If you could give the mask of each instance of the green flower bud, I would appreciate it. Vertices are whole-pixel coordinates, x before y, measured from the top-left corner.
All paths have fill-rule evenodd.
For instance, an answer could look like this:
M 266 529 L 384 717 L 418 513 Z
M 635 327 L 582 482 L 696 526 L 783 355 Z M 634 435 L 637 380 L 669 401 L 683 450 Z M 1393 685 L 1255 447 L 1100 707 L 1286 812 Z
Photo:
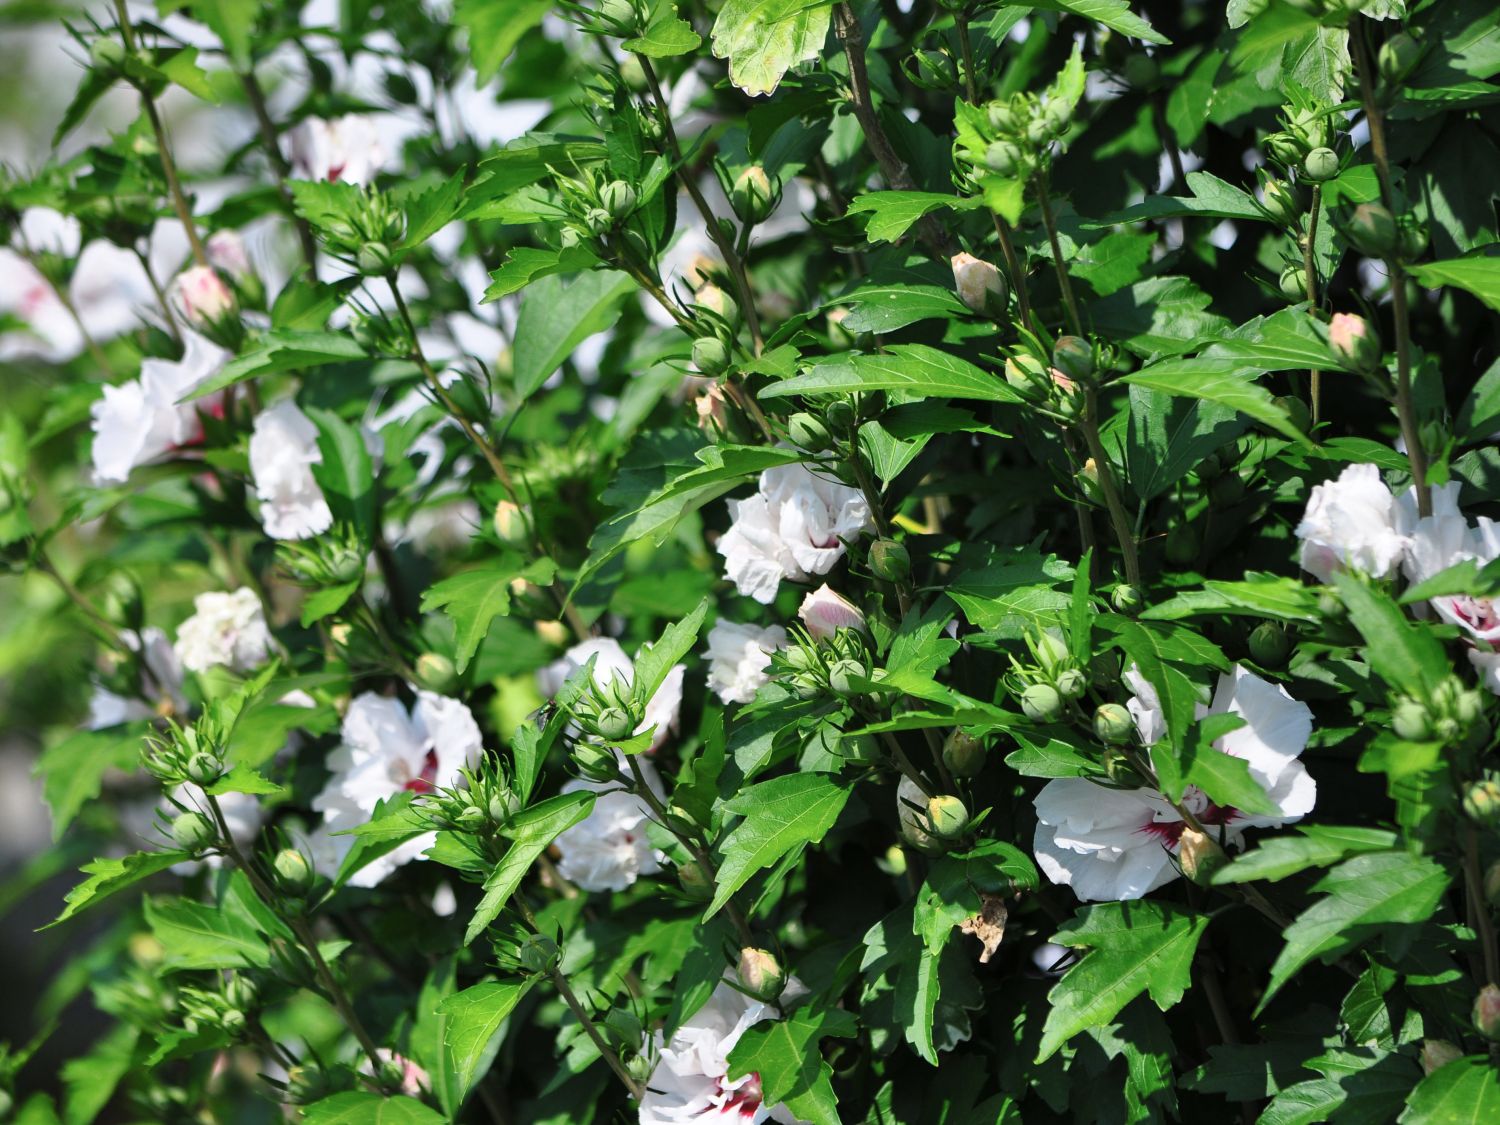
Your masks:
M 1063 698 L 1069 700 L 1077 700 L 1083 696 L 1087 688 L 1087 676 L 1082 670 L 1074 668 L 1065 670 L 1057 677 L 1056 686 Z
M 310 1063 L 290 1068 L 287 1079 L 287 1097 L 292 1104 L 307 1105 L 321 1100 L 336 1091 L 337 1087 L 324 1070 L 315 1064 Z
M 1416 223 L 1408 222 L 1400 224 L 1397 249 L 1403 261 L 1411 262 L 1421 258 L 1427 250 L 1429 242 L 1425 229 Z
M 1475 823 L 1486 827 L 1500 825 L 1500 782 L 1490 779 L 1484 779 L 1471 784 L 1464 792 L 1462 806 L 1465 813 Z
M 1475 1000 L 1472 1011 L 1472 1017 L 1474 1025 L 1479 1034 L 1492 1042 L 1500 1042 L 1500 988 L 1493 983 L 1487 983 L 1480 991 Z
M 1265 181 L 1263 189 L 1262 207 L 1272 220 L 1284 226 L 1293 226 L 1300 216 L 1301 208 L 1291 188 L 1282 181 L 1272 178 Z
M 533 933 L 528 935 L 518 948 L 517 959 L 523 971 L 537 974 L 550 972 L 555 966 L 560 958 L 560 951 L 556 942 L 550 938 L 540 934 Z
M 614 781 L 620 776 L 620 767 L 614 752 L 608 748 L 591 742 L 577 742 L 572 749 L 572 760 L 582 776 L 591 780 L 603 782 Z
M 1279 132 L 1269 135 L 1264 142 L 1264 146 L 1269 155 L 1279 163 L 1290 166 L 1303 159 L 1309 150 L 1306 144 L 1288 132 Z
M 1213 874 L 1228 862 L 1228 858 L 1220 845 L 1208 835 L 1189 827 L 1184 829 L 1179 839 L 1178 859 L 1184 876 L 1202 887 L 1210 884 Z
M 832 439 L 827 427 L 821 419 L 808 412 L 797 412 L 788 419 L 788 436 L 796 447 L 809 452 L 821 452 L 831 445 Z
M 911 562 L 909 553 L 904 543 L 892 539 L 880 538 L 871 543 L 869 554 L 869 561 L 872 572 L 878 577 L 887 581 L 900 582 L 909 577 L 911 572 Z
M 1066 643 L 1058 632 L 1051 630 L 1042 630 L 1033 634 L 1029 639 L 1029 644 L 1033 653 L 1044 669 L 1051 672 L 1070 661 L 1070 651 Z
M 1485 898 L 1491 907 L 1500 908 L 1500 861 L 1496 861 L 1487 868 L 1483 880 L 1483 889 Z
M 627 181 L 616 180 L 606 183 L 600 194 L 601 204 L 615 220 L 626 219 L 636 208 L 639 199 L 636 191 Z
M 833 432 L 845 432 L 853 425 L 856 417 L 854 405 L 847 399 L 836 399 L 824 409 L 824 419 Z
M 746 947 L 741 950 L 737 967 L 737 974 L 740 984 L 749 995 L 766 1003 L 773 1003 L 779 998 L 787 982 L 787 974 L 774 956 L 766 950 L 752 947 Z
M 1348 220 L 1344 233 L 1357 250 L 1370 257 L 1386 258 L 1397 249 L 1399 233 L 1395 219 L 1388 209 L 1378 203 L 1363 203 L 1356 207 Z
M 1334 178 L 1339 173 L 1340 163 L 1337 155 L 1331 148 L 1319 147 L 1309 152 L 1302 165 L 1304 177 L 1311 182 L 1320 183 Z
M 509 500 L 499 500 L 496 505 L 493 516 L 493 528 L 497 538 L 508 547 L 521 548 L 529 545 L 529 525 L 526 513 L 520 506 Z
M 197 853 L 213 845 L 218 839 L 217 831 L 209 820 L 199 813 L 191 811 L 180 814 L 171 822 L 170 831 L 173 840 L 182 849 L 189 852 Z
M 851 697 L 860 693 L 861 688 L 855 681 L 869 678 L 869 670 L 857 661 L 849 659 L 840 659 L 833 664 L 829 672 L 829 687 L 836 694 L 842 697 Z
M 943 840 L 955 840 L 962 836 L 968 827 L 970 816 L 964 804 L 958 797 L 950 795 L 939 795 L 929 799 L 927 803 L 927 819 L 931 833 Z
M 614 222 L 614 218 L 608 210 L 602 207 L 591 207 L 586 210 L 583 219 L 584 225 L 591 234 L 600 235 L 610 230 Z
M 1095 733 L 1105 744 L 1122 745 L 1128 742 L 1135 733 L 1135 724 L 1128 710 L 1121 705 L 1113 703 L 1105 703 L 1096 710 L 1093 723 Z
M 501 826 L 508 824 L 510 820 L 520 809 L 520 802 L 516 795 L 508 789 L 490 795 L 486 807 L 486 811 L 489 819 L 495 824 Z
M 1392 84 L 1399 84 L 1415 66 L 1422 53 L 1421 45 L 1407 32 L 1401 31 L 1387 39 L 1379 48 L 1377 64 L 1379 72 L 1385 81 Z
M 595 728 L 601 737 L 612 742 L 624 741 L 634 734 L 637 724 L 634 718 L 625 709 L 617 707 L 608 707 L 601 711 L 595 720 Z
M 1018 145 L 1008 141 L 998 141 L 989 145 L 984 156 L 984 163 L 989 170 L 1003 177 L 1015 177 L 1021 169 L 1024 155 Z
M 251 1012 L 257 1005 L 259 997 L 259 989 L 253 980 L 243 975 L 237 974 L 229 981 L 224 990 L 225 1000 L 238 1012 Z
M 102 36 L 91 42 L 89 50 L 91 66 L 106 73 L 114 73 L 123 69 L 126 56 L 126 50 L 122 42 L 109 36 Z
M 187 779 L 200 786 L 205 787 L 215 784 L 223 775 L 222 765 L 215 757 L 203 752 L 192 754 L 187 763 L 184 772 Z
M 369 241 L 360 246 L 357 255 L 357 263 L 361 273 L 374 276 L 383 275 L 391 271 L 395 264 L 395 255 L 386 243 L 377 241 Z
M 1296 303 L 1306 299 L 1306 290 L 1307 276 L 1305 270 L 1299 266 L 1288 266 L 1281 271 L 1278 281 L 1278 286 L 1282 296 L 1289 302 Z
M 1248 643 L 1251 657 L 1264 668 L 1280 668 L 1286 661 L 1291 651 L 1291 639 L 1286 629 L 1278 623 L 1268 621 L 1259 625 L 1251 632 Z
M 1116 612 L 1122 615 L 1132 617 L 1139 613 L 1143 607 L 1144 600 L 1138 588 L 1128 584 L 1121 584 L 1116 586 L 1111 595 L 1111 605 Z
M 677 873 L 679 885 L 687 896 L 695 901 L 706 902 L 712 899 L 714 891 L 714 882 L 695 859 L 683 864 L 677 868 Z
M 981 742 L 961 729 L 955 729 L 946 740 L 942 752 L 942 759 L 947 769 L 956 777 L 967 778 L 978 775 L 982 769 L 987 756 L 986 750 Z
M 294 898 L 302 898 L 308 894 L 315 882 L 315 873 L 307 858 L 301 851 L 291 848 L 282 848 L 272 860 L 272 869 L 277 889 L 282 893 Z
M 988 103 L 987 115 L 990 126 L 995 132 L 1004 134 L 1014 132 L 1020 125 L 1013 106 L 1009 101 L 998 100 Z
M 1053 351 L 1053 366 L 1070 379 L 1079 382 L 1087 381 L 1093 374 L 1095 369 L 1093 349 L 1089 342 L 1077 336 L 1062 336 L 1057 339 Z
M 1056 688 L 1047 684 L 1032 684 L 1022 693 L 1020 701 L 1022 712 L 1032 721 L 1042 723 L 1054 721 L 1062 712 L 1063 700 Z
M 743 222 L 753 225 L 764 221 L 775 208 L 780 192 L 779 185 L 773 185 L 764 168 L 757 163 L 746 168 L 736 177 L 730 192 L 730 202 L 736 214 Z
M 728 349 L 725 343 L 717 337 L 712 335 L 700 337 L 694 341 L 692 348 L 692 361 L 701 373 L 711 378 L 721 375 L 729 366 L 730 358 Z
M 441 695 L 450 694 L 457 684 L 459 678 L 453 661 L 443 654 L 432 652 L 425 652 L 418 657 L 414 665 L 415 678 L 419 686 Z
M 731 324 L 737 319 L 739 312 L 738 304 L 721 288 L 711 283 L 707 283 L 700 287 L 694 295 L 693 304 L 712 313 L 720 319 Z

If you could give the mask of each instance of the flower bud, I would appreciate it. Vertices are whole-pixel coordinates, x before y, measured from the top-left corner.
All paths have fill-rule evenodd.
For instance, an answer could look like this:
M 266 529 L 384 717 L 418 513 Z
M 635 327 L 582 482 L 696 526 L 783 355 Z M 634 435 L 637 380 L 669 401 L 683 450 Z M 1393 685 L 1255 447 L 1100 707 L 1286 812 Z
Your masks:
M 939 795 L 929 799 L 927 803 L 927 819 L 931 833 L 943 840 L 954 840 L 962 836 L 968 826 L 970 818 L 967 808 L 958 797 L 950 795 Z
M 1145 781 L 1126 755 L 1117 747 L 1107 747 L 1102 758 L 1106 776 L 1117 785 L 1129 788 L 1136 788 L 1145 785 Z
M 1308 153 L 1308 146 L 1289 132 L 1277 132 L 1267 136 L 1263 145 L 1268 154 L 1275 160 L 1284 165 L 1294 165 Z
M 1083 696 L 1087 688 L 1087 676 L 1082 670 L 1074 668 L 1065 670 L 1057 676 L 1056 687 L 1063 698 L 1069 700 L 1077 700 Z
M 1414 222 L 1400 223 L 1398 237 L 1398 252 L 1403 261 L 1411 262 L 1421 258 L 1425 253 L 1429 244 L 1427 232 L 1423 227 Z
M 496 505 L 493 516 L 493 528 L 496 536 L 504 545 L 515 548 L 522 548 L 529 545 L 529 524 L 526 512 L 511 500 L 499 500 Z
M 1022 712 L 1032 721 L 1042 723 L 1054 721 L 1062 712 L 1063 700 L 1056 688 L 1047 684 L 1032 684 L 1022 693 L 1020 701 Z
M 1184 877 L 1201 886 L 1207 886 L 1211 881 L 1213 874 L 1228 862 L 1228 858 L 1220 845 L 1207 834 L 1187 826 L 1179 838 L 1178 858 Z
M 710 335 L 701 337 L 695 340 L 692 347 L 692 361 L 701 373 L 712 378 L 722 374 L 729 366 L 730 358 L 728 349 L 724 342 L 715 336 Z
M 1126 708 L 1116 703 L 1105 703 L 1096 709 L 1093 725 L 1096 735 L 1106 744 L 1121 745 L 1129 741 L 1135 732 L 1134 721 Z
M 233 293 L 214 269 L 206 266 L 195 266 L 184 271 L 171 281 L 168 292 L 169 301 L 176 313 L 189 324 L 195 326 L 207 326 L 234 315 L 237 310 L 237 303 Z
M 623 741 L 631 737 L 637 724 L 631 715 L 621 707 L 607 707 L 599 713 L 595 721 L 595 727 L 602 738 L 612 742 Z
M 550 972 L 556 965 L 560 957 L 559 947 L 553 939 L 537 933 L 531 933 L 520 944 L 517 951 L 517 960 L 524 971 L 537 974 Z
M 1145 601 L 1137 587 L 1127 584 L 1121 584 L 1116 586 L 1111 595 L 1111 604 L 1115 611 L 1122 615 L 1132 617 L 1140 612 Z
M 1492 779 L 1483 779 L 1468 786 L 1463 795 L 1462 804 L 1463 810 L 1468 817 L 1477 824 L 1488 827 L 1500 824 L 1500 783 Z
M 1475 1028 L 1483 1037 L 1493 1042 L 1500 1042 L 1500 988 L 1493 983 L 1487 983 L 1480 991 L 1475 1000 L 1472 1011 L 1472 1017 Z
M 1291 189 L 1282 181 L 1275 179 L 1267 179 L 1264 184 L 1262 195 L 1262 207 L 1272 220 L 1284 226 L 1292 226 L 1300 217 L 1300 207 Z
M 909 553 L 904 543 L 886 538 L 880 538 L 871 543 L 869 554 L 869 560 L 872 572 L 878 577 L 890 582 L 902 582 L 911 575 L 911 562 Z
M 753 225 L 764 221 L 776 206 L 779 187 L 773 186 L 764 168 L 758 164 L 753 164 L 742 171 L 733 182 L 730 194 L 730 202 L 736 214 L 743 222 Z
M 1331 351 L 1346 365 L 1357 371 L 1368 372 L 1375 370 L 1380 366 L 1382 358 L 1380 341 L 1374 330 L 1363 317 L 1354 314 L 1338 313 L 1331 318 L 1329 325 L 1329 339 Z
M 956 777 L 967 778 L 978 775 L 983 768 L 987 755 L 984 745 L 977 739 L 961 729 L 955 729 L 945 741 L 942 752 L 942 760 L 947 769 Z
M 1060 632 L 1054 629 L 1046 629 L 1035 632 L 1028 637 L 1028 644 L 1034 656 L 1045 670 L 1052 672 L 1064 665 L 1070 660 L 1070 651 Z
M 1357 250 L 1369 257 L 1387 258 L 1397 247 L 1399 233 L 1393 214 L 1385 207 L 1376 203 L 1363 203 L 1355 208 L 1347 223 L 1344 233 Z
M 996 266 L 966 253 L 960 253 L 952 258 L 951 263 L 956 291 L 964 305 L 974 312 L 986 315 L 997 316 L 1004 314 L 1007 287 L 1004 279 Z
M 1492 908 L 1500 908 L 1500 861 L 1496 861 L 1487 868 L 1483 880 L 1483 890 L 1485 898 Z
M 1086 381 L 1094 372 L 1095 368 L 1093 349 L 1089 342 L 1077 336 L 1062 336 L 1057 339 L 1053 351 L 1053 366 L 1071 381 L 1078 382 Z
M 797 412 L 788 419 L 788 435 L 793 444 L 799 448 L 809 452 L 821 452 L 831 445 L 832 439 L 827 427 L 823 421 L 813 414 L 806 412 Z
M 432 652 L 425 652 L 418 656 L 413 668 L 418 686 L 441 695 L 450 694 L 457 684 L 459 678 L 453 661 L 443 654 Z
M 184 773 L 188 780 L 202 787 L 207 787 L 218 781 L 223 774 L 222 764 L 209 753 L 199 752 L 192 755 L 187 762 Z
M 820 641 L 833 639 L 840 629 L 848 629 L 867 634 L 868 629 L 864 615 L 858 608 L 831 588 L 825 583 L 805 597 L 799 608 L 798 615 L 804 626 L 813 638 Z
M 1250 634 L 1248 645 L 1252 658 L 1263 667 L 1274 669 L 1284 665 L 1290 653 L 1291 641 L 1286 629 L 1277 623 L 1267 621 L 1257 626 Z
M 388 273 L 395 267 L 395 256 L 388 244 L 380 241 L 367 241 L 361 245 L 357 253 L 357 264 L 360 271 L 367 275 L 376 276 Z
M 600 194 L 601 204 L 615 220 L 625 219 L 636 209 L 638 198 L 636 190 L 627 182 L 620 180 L 614 180 L 605 184 Z
M 1304 177 L 1311 182 L 1320 183 L 1331 179 L 1338 175 L 1340 166 L 1339 157 L 1330 147 L 1318 147 L 1309 152 L 1302 165 Z
M 209 820 L 198 812 L 191 811 L 180 814 L 171 822 L 170 831 L 173 840 L 183 850 L 194 853 L 199 852 L 213 845 L 217 839 L 217 832 Z
M 1462 1057 L 1463 1053 L 1461 1049 L 1449 1041 L 1440 1039 L 1424 1039 L 1419 1058 L 1424 1074 L 1428 1076 L 1445 1065 Z
M 259 988 L 253 980 L 243 975 L 237 974 L 225 986 L 224 997 L 232 1008 L 240 1012 L 248 1012 L 256 1008 L 259 997 Z
M 856 660 L 843 659 L 835 662 L 829 670 L 829 686 L 834 693 L 842 697 L 851 697 L 860 693 L 862 689 L 857 681 L 867 679 L 870 671 Z
M 1020 172 L 1023 159 L 1023 154 L 1019 146 L 1010 141 L 996 141 L 988 146 L 984 155 L 984 163 L 989 170 L 1003 177 L 1014 177 Z
M 1278 280 L 1278 287 L 1282 296 L 1289 302 L 1295 303 L 1305 300 L 1307 296 L 1306 290 L 1307 276 L 1305 270 L 1299 266 L 1288 266 L 1281 271 Z
M 711 282 L 700 287 L 694 295 L 693 303 L 698 307 L 705 309 L 727 323 L 733 323 L 739 312 L 738 305 L 723 289 Z
M 740 984 L 749 995 L 766 1003 L 774 1003 L 781 994 L 787 982 L 787 974 L 772 954 L 765 950 L 747 946 L 741 950 L 737 967 L 737 974 Z
M 853 403 L 847 399 L 836 399 L 824 409 L 824 418 L 832 432 L 845 432 L 855 423 L 856 413 Z
M 1383 79 L 1390 84 L 1399 84 L 1415 66 L 1422 52 L 1421 47 L 1409 33 L 1402 31 L 1393 35 L 1382 44 L 1378 52 L 1377 67 Z
M 89 49 L 90 61 L 92 66 L 106 73 L 114 73 L 122 69 L 126 58 L 126 51 L 122 42 L 107 35 L 103 35 L 91 43 Z
M 696 860 L 691 860 L 677 867 L 678 883 L 685 894 L 694 901 L 707 902 L 714 896 L 714 882 Z
M 303 898 L 312 889 L 315 879 L 315 873 L 307 858 L 301 851 L 291 848 L 284 848 L 277 852 L 272 861 L 272 868 L 277 890 L 293 898 Z
M 617 780 L 620 775 L 620 766 L 614 752 L 608 748 L 595 743 L 582 741 L 575 744 L 572 750 L 572 760 L 582 776 L 590 780 L 601 782 L 609 782 Z
M 286 1084 L 286 1095 L 289 1102 L 296 1105 L 308 1105 L 324 1099 L 336 1091 L 338 1087 L 326 1072 L 315 1063 L 307 1063 L 292 1067 L 288 1072 Z

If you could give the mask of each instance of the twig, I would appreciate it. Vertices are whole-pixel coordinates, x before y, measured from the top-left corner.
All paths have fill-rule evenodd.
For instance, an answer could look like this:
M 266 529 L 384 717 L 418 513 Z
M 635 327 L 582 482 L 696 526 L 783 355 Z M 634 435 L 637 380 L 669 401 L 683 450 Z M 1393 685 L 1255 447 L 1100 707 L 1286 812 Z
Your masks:
M 1090 456 L 1094 463 L 1100 486 L 1123 559 L 1126 581 L 1132 585 L 1140 585 L 1141 577 L 1137 548 L 1130 520 L 1118 491 L 1109 459 L 1099 434 L 1097 417 L 1098 403 L 1096 390 L 1085 391 L 1083 416 L 1078 426 L 1084 437 Z
M 278 189 L 296 228 L 301 249 L 311 278 L 315 280 L 317 276 L 317 244 L 311 228 L 307 221 L 296 213 L 287 183 L 290 176 L 291 168 L 280 148 L 276 127 L 270 117 L 264 93 L 252 64 L 249 69 L 240 75 L 241 83 L 256 118 L 263 146 L 276 176 Z
M 1322 184 L 1314 183 L 1311 190 L 1311 203 L 1306 231 L 1304 235 L 1303 256 L 1306 298 L 1312 310 L 1316 310 L 1318 302 L 1318 282 L 1314 249 L 1322 200 Z M 1310 408 L 1312 421 L 1315 427 L 1320 419 L 1320 402 L 1321 370 L 1309 369 L 1309 382 Z
M 1037 195 L 1043 221 L 1048 237 L 1070 331 L 1073 335 L 1083 336 L 1082 320 L 1063 256 L 1057 225 L 1051 204 L 1049 185 L 1046 173 L 1038 171 L 1033 180 L 1033 185 Z

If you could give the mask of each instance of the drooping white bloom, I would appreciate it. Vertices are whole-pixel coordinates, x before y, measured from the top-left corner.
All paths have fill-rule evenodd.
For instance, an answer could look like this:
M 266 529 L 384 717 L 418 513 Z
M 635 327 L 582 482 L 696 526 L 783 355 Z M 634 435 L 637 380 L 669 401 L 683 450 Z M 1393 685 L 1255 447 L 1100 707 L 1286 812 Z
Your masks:
M 321 463 L 317 428 L 292 399 L 285 399 L 256 416 L 249 444 L 249 459 L 257 497 L 261 502 L 260 518 L 267 535 L 279 540 L 301 540 L 321 534 L 331 526 L 332 516 L 325 498 L 313 475 L 312 466 Z
M 201 440 L 202 428 L 198 410 L 213 413 L 221 408 L 218 395 L 179 405 L 179 401 L 217 373 L 231 357 L 228 352 L 193 332 L 186 332 L 184 359 L 175 362 L 156 358 L 143 359 L 139 378 L 117 386 L 104 386 L 103 397 L 91 406 L 93 439 L 92 454 L 96 476 L 102 481 L 124 482 L 134 467 L 153 461 L 172 450 Z
M 785 646 L 787 638 L 785 629 L 775 625 L 764 628 L 753 625 L 736 623 L 721 618 L 714 624 L 707 638 L 708 684 L 722 702 L 748 703 L 769 679 L 768 670 L 773 652 Z
M 231 592 L 205 592 L 194 599 L 195 613 L 179 626 L 175 646 L 176 655 L 187 669 L 201 673 L 220 665 L 241 673 L 251 671 L 267 659 L 273 642 L 258 597 L 246 586 Z
M 625 890 L 641 876 L 657 873 L 666 857 L 649 841 L 646 826 L 651 814 L 649 807 L 640 796 L 609 786 L 578 778 L 562 786 L 563 793 L 589 790 L 599 794 L 588 816 L 559 835 L 555 842 L 560 854 L 558 866 L 560 874 L 586 891 L 597 892 Z M 660 795 L 662 786 L 650 761 L 638 760 L 638 766 L 647 784 Z
M 760 1078 L 756 1072 L 731 1080 L 728 1056 L 747 1029 L 763 1021 L 780 1018 L 777 1007 L 755 1000 L 721 981 L 706 1004 L 666 1040 L 660 1031 L 654 1032 L 653 1043 L 656 1062 L 640 1104 L 639 1119 L 641 1125 L 675 1125 L 682 1122 L 754 1125 L 771 1120 L 786 1125 L 800 1125 L 798 1119 L 784 1105 L 764 1106 Z
M 772 601 L 783 578 L 801 581 L 829 572 L 845 552 L 844 542 L 873 528 L 869 506 L 860 491 L 814 471 L 801 463 L 770 468 L 761 474 L 757 493 L 746 499 L 729 501 L 733 523 L 716 548 L 726 558 L 726 573 L 741 593 L 767 605 Z
M 833 590 L 825 583 L 805 597 L 799 608 L 798 616 L 811 636 L 816 640 L 831 639 L 841 627 L 864 633 L 868 631 L 863 613 L 855 605 Z
M 1173 861 L 1185 825 L 1178 813 L 1154 788 L 1114 789 L 1080 777 L 1051 780 L 1034 799 L 1038 822 L 1033 846 L 1039 868 L 1053 883 L 1069 885 L 1082 901 L 1136 899 L 1178 877 Z M 1311 711 L 1281 688 L 1238 666 L 1221 677 L 1211 707 L 1200 709 L 1200 715 L 1229 713 L 1240 716 L 1246 724 L 1217 740 L 1214 747 L 1247 763 L 1251 777 L 1263 788 L 1276 813 L 1261 816 L 1215 804 L 1197 788 L 1189 786 L 1180 803 L 1228 846 L 1239 846 L 1248 828 L 1282 826 L 1310 813 L 1316 800 L 1316 783 L 1298 758 L 1312 733 Z M 1131 709 L 1142 735 L 1165 730 L 1155 700 L 1137 696 Z
M 163 630 L 154 626 L 142 629 L 139 634 L 126 629 L 119 634 L 122 643 L 139 655 L 140 690 L 136 696 L 121 696 L 100 685 L 95 686 L 89 702 L 89 715 L 85 725 L 89 730 L 98 730 L 128 722 L 156 718 L 159 713 L 154 703 L 167 702 L 178 714 L 188 709 L 183 690 L 183 669 L 171 642 Z
M 318 870 L 332 878 L 352 846 L 353 836 L 338 834 L 368 822 L 379 803 L 406 791 L 421 794 L 458 784 L 461 768 L 476 766 L 482 751 L 482 736 L 471 712 L 461 701 L 420 690 L 410 711 L 399 700 L 366 691 L 351 702 L 341 727 L 341 744 L 329 754 L 327 763 L 332 774 L 323 792 L 313 800 L 313 808 L 323 813 L 325 835 L 311 847 Z M 350 886 L 373 887 L 389 876 L 396 868 L 418 858 L 434 843 L 437 834 L 428 832 L 367 863 L 349 878 Z
M 1379 468 L 1373 464 L 1348 465 L 1338 478 L 1315 486 L 1295 535 L 1302 540 L 1300 565 L 1325 583 L 1337 572 L 1349 569 L 1381 580 L 1395 574 L 1409 543 L 1397 526 L 1396 500 L 1380 476 Z
M 615 638 L 600 637 L 587 640 L 568 649 L 563 657 L 537 672 L 539 688 L 546 697 L 555 695 L 563 683 L 594 659 L 593 681 L 601 687 L 607 687 L 617 678 L 627 687 L 633 682 L 634 664 Z M 685 665 L 675 665 L 644 708 L 643 718 L 635 733 L 640 734 L 654 728 L 652 750 L 659 748 L 676 728 L 681 705 Z
M 290 162 L 297 177 L 311 180 L 348 183 L 362 185 L 369 183 L 384 166 L 388 156 L 375 123 L 369 116 L 351 114 L 330 120 L 314 117 L 306 118 L 293 129 L 288 137 Z

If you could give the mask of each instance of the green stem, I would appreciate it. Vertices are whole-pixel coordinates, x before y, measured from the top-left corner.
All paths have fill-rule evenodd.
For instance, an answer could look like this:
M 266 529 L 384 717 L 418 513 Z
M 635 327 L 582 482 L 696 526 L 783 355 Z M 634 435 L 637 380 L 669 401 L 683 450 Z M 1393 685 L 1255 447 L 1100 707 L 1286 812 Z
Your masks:
M 139 262 L 158 303 L 169 331 L 179 346 L 183 345 L 183 338 L 166 293 L 161 286 L 151 266 L 149 255 L 137 245 L 133 245 L 132 250 Z
M 1310 208 L 1306 231 L 1303 240 L 1303 259 L 1307 300 L 1311 311 L 1315 312 L 1318 305 L 1318 279 L 1316 269 L 1315 244 L 1322 201 L 1322 185 L 1316 182 L 1312 187 Z M 1310 408 L 1312 421 L 1315 427 L 1320 419 L 1321 370 L 1311 368 L 1309 375 Z
M 1065 263 L 1054 213 L 1052 207 L 1047 173 L 1039 171 L 1032 181 L 1036 192 L 1044 225 L 1047 233 L 1067 319 L 1071 334 L 1082 337 L 1083 333 L 1082 320 Z
M 1097 392 L 1091 388 L 1085 395 L 1083 416 L 1078 428 L 1082 433 L 1091 458 L 1095 466 L 1100 486 L 1123 559 L 1126 582 L 1139 587 L 1141 576 L 1137 548 L 1129 516 L 1126 511 L 1115 481 L 1109 457 L 1102 443 L 1097 422 Z
M 308 221 L 296 214 L 287 182 L 290 176 L 291 168 L 280 148 L 276 127 L 270 116 L 264 93 L 252 64 L 248 70 L 240 75 L 241 83 L 256 118 L 261 141 L 276 177 L 278 190 L 295 225 L 301 250 L 311 278 L 315 280 L 317 275 L 317 243 Z
M 1497 943 L 1496 931 L 1485 894 L 1478 847 L 1478 833 L 1472 825 L 1465 828 L 1463 868 L 1467 893 L 1471 904 L 1482 953 L 1486 983 L 1500 985 L 1500 947 Z

